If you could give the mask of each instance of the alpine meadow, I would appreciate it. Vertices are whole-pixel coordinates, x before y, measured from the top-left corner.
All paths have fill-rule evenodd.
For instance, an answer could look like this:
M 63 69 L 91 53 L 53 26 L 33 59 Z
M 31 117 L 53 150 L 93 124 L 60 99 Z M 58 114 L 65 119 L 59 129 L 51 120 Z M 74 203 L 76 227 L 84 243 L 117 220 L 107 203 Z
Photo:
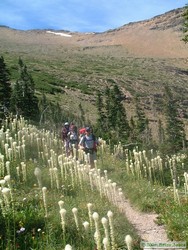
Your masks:
M 144 21 L 134 22 L 100 33 L 83 33 L 61 30 L 31 30 L 23 31 L 0 25 L 0 224 L 0 250 L 58 250 L 62 249 L 69 250 L 139 250 L 145 242 L 182 244 L 181 249 L 188 247 L 188 91 L 188 37 L 188 5 L 183 8 L 176 9 Z M 89 158 L 93 152 L 84 150 L 85 142 L 82 149 L 79 143 L 72 143 L 69 153 L 62 137 L 62 128 L 64 124 L 74 124 L 78 129 L 78 135 L 82 138 L 81 131 L 94 133 L 96 142 L 94 165 L 91 165 Z

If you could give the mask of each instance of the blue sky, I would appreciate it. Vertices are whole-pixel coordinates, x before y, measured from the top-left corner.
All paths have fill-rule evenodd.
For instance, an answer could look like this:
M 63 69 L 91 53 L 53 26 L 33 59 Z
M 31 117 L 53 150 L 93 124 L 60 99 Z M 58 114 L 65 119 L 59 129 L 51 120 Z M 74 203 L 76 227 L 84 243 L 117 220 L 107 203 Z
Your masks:
M 100 32 L 119 27 L 130 22 L 140 21 L 145 20 L 177 8 L 183 7 L 188 4 L 188 0 L 0 0 L 0 25 L 5 25 L 13 28 L 22 30 L 37 29 L 46 29 L 65 30 L 83 32 Z

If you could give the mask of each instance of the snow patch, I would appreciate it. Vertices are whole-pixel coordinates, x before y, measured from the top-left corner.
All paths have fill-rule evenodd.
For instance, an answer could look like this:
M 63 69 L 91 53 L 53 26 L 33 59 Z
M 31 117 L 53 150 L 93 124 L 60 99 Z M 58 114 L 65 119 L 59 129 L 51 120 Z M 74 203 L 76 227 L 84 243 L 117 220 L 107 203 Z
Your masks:
M 72 37 L 72 35 L 64 33 L 57 32 L 47 31 L 45 32 L 50 33 L 56 35 L 67 37 Z

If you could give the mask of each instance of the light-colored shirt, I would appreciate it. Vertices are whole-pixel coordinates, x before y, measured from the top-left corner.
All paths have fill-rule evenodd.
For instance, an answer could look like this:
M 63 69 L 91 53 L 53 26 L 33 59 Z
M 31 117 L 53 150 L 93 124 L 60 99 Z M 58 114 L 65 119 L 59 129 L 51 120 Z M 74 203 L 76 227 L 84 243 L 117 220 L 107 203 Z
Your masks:
M 89 149 L 93 149 L 96 142 L 94 139 L 94 137 L 91 133 L 90 135 L 84 135 L 80 140 L 79 145 L 83 146 L 84 147 Z

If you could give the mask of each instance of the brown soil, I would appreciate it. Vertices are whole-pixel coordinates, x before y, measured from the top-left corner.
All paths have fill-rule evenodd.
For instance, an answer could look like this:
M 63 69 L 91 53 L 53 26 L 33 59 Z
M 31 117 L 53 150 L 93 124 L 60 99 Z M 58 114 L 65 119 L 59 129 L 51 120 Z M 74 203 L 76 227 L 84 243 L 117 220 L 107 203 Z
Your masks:
M 131 224 L 135 227 L 137 231 L 139 236 L 145 241 L 150 242 L 165 242 L 169 241 L 165 230 L 164 226 L 156 224 L 155 222 L 157 219 L 158 214 L 152 213 L 144 213 L 137 210 L 130 204 L 129 200 L 125 199 L 120 200 L 117 205 L 123 214 L 124 213 L 127 218 Z

